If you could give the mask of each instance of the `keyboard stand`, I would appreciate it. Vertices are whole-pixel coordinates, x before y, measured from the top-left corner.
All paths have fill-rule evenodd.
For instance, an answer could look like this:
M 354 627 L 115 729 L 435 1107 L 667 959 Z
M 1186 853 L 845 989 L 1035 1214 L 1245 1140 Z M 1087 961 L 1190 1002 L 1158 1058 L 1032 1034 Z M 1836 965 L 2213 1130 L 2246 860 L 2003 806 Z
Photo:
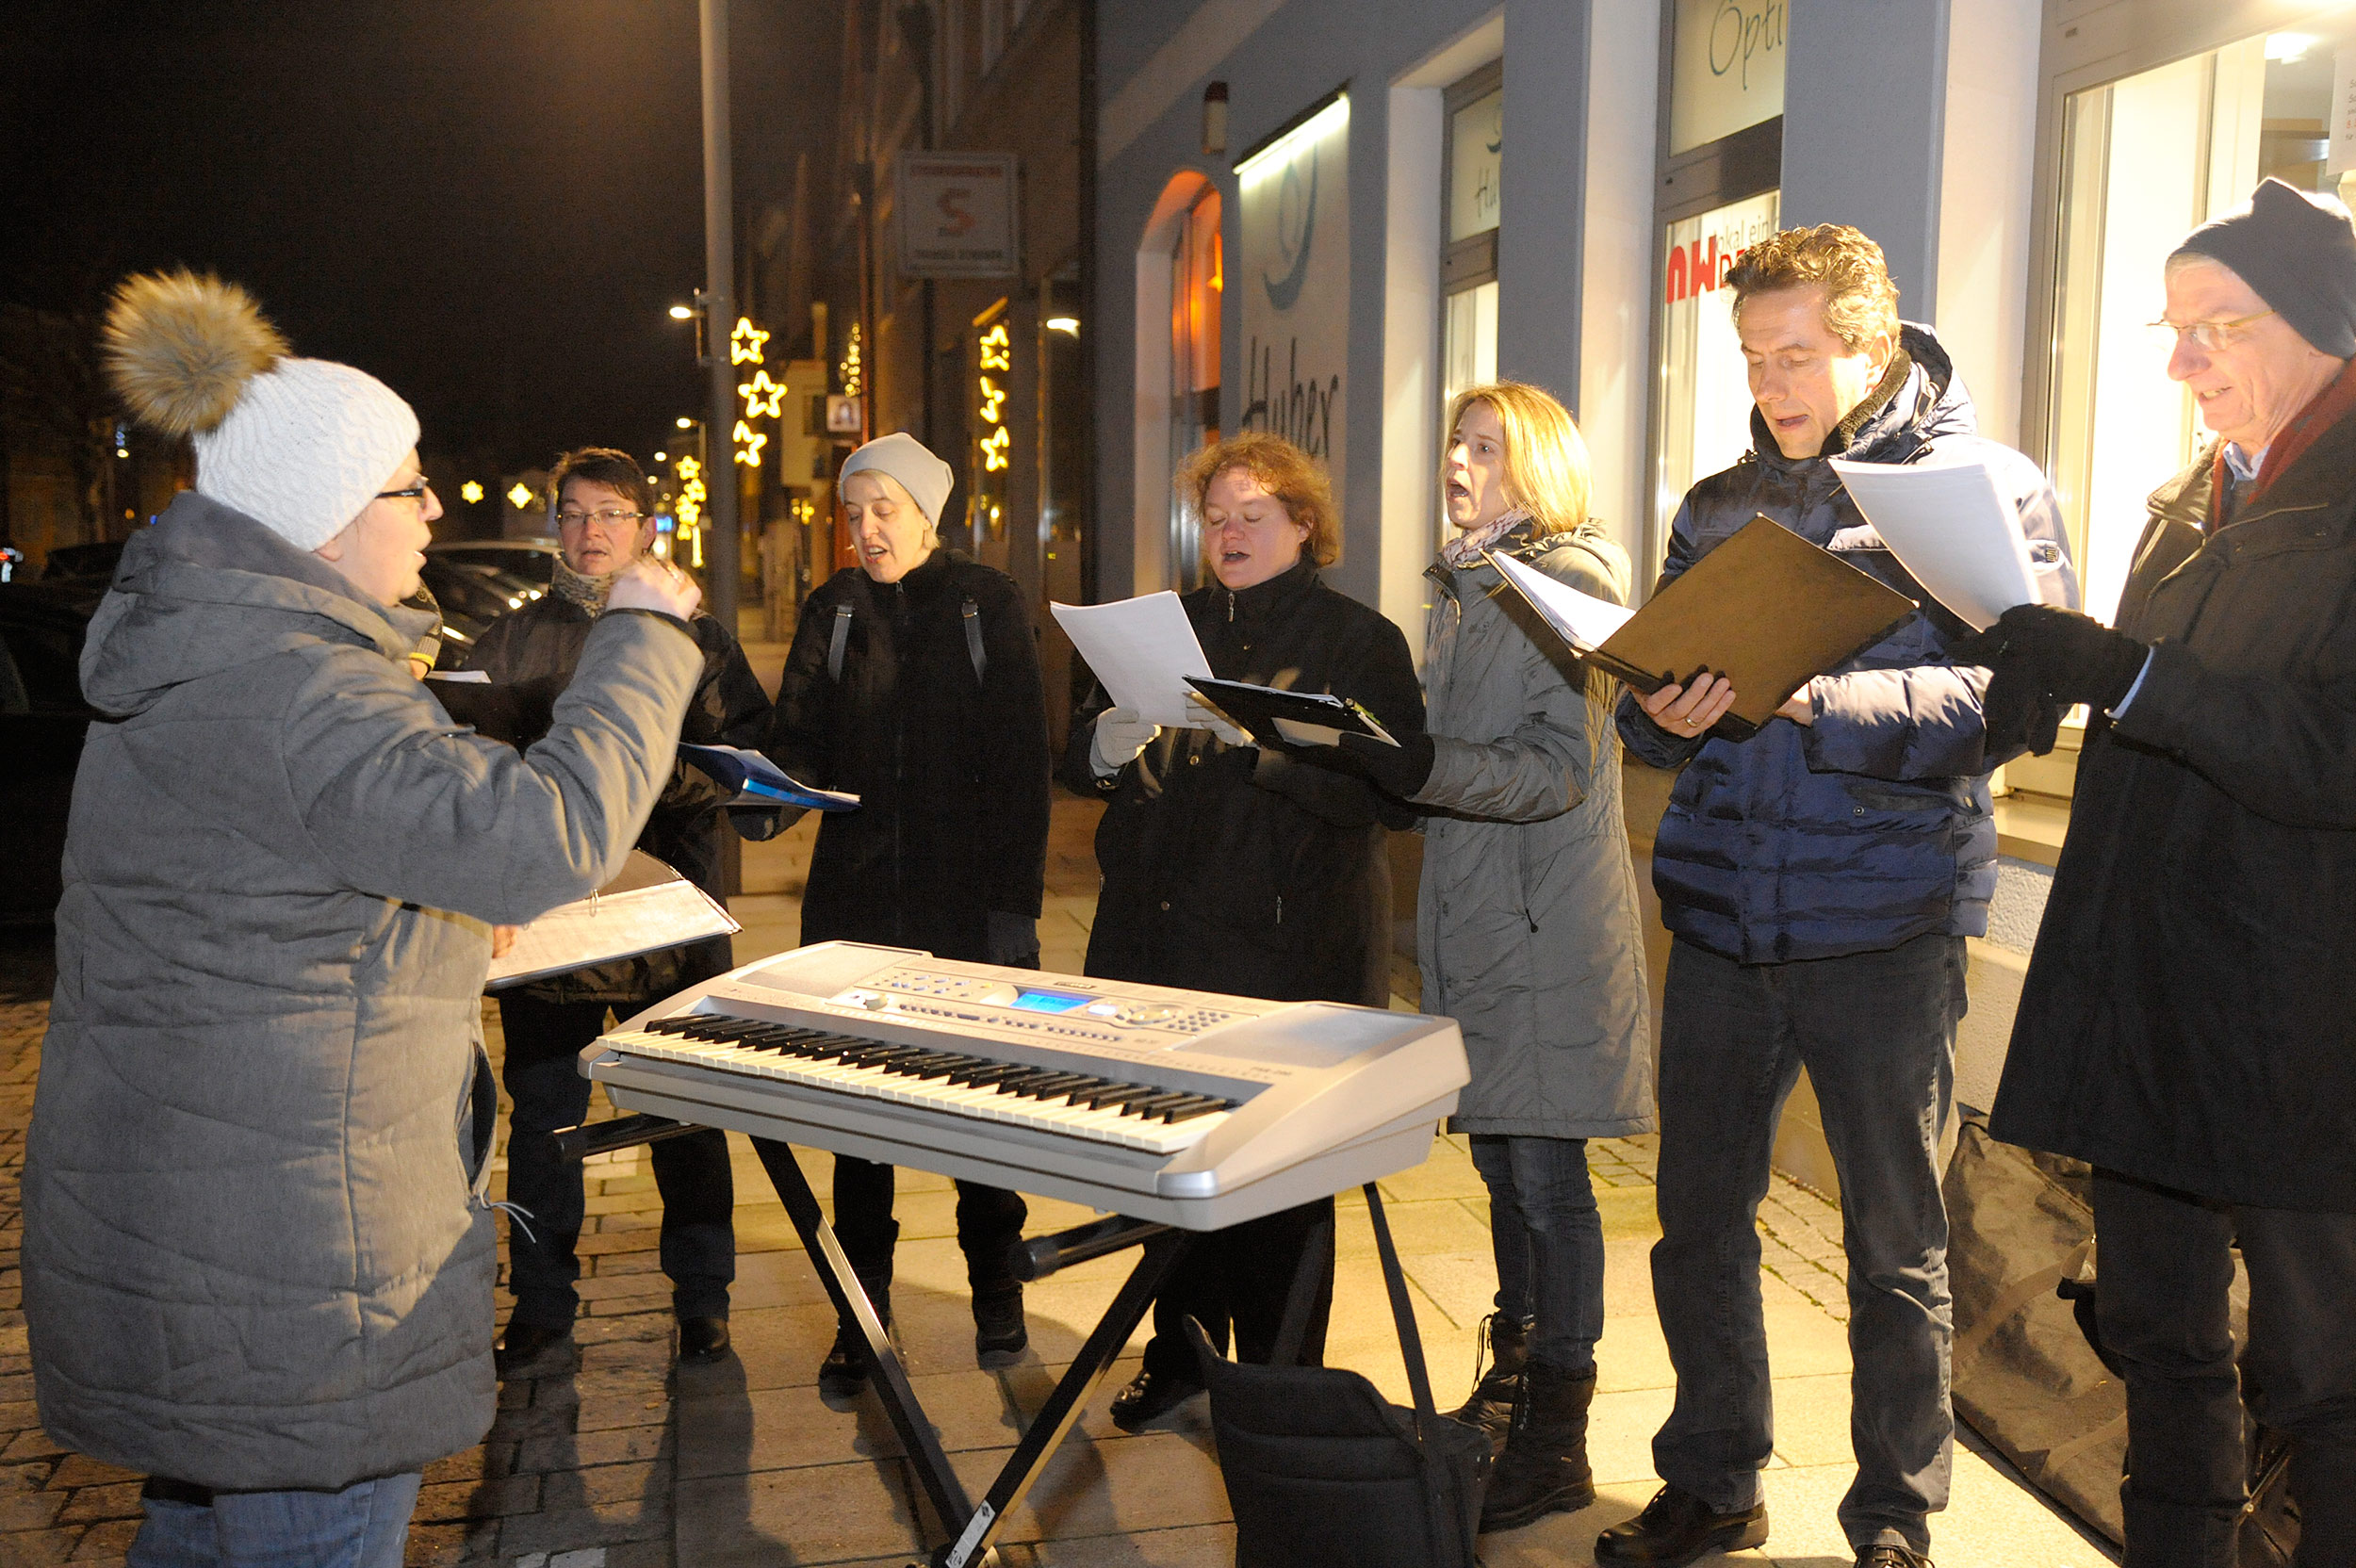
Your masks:
M 839 1315 L 857 1324 L 868 1348 L 873 1387 L 937 1518 L 957 1532 L 954 1541 L 930 1554 L 931 1568 L 976 1568 L 997 1561 L 991 1544 L 1003 1522 L 1023 1501 L 1054 1452 L 1092 1398 L 1162 1284 L 1189 1246 L 1190 1234 L 1162 1224 L 1115 1217 L 1026 1241 L 1015 1250 L 1016 1272 L 1034 1282 L 1062 1267 L 1139 1246 L 1141 1256 L 1039 1412 L 1031 1421 L 978 1508 L 969 1499 L 908 1379 L 906 1369 L 825 1215 L 790 1144 L 755 1137 L 755 1148 Z M 694 1130 L 669 1119 L 640 1115 L 558 1132 L 559 1152 L 573 1159 Z

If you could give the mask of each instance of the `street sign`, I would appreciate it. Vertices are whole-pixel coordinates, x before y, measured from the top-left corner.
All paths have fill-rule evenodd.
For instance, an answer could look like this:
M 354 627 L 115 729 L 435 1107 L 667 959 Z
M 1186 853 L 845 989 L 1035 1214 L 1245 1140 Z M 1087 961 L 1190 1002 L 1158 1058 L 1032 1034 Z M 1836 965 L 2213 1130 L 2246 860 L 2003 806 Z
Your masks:
M 1013 154 L 903 152 L 897 158 L 895 198 L 901 275 L 910 278 L 994 278 L 1016 275 L 1020 269 L 1017 197 L 1018 157 Z

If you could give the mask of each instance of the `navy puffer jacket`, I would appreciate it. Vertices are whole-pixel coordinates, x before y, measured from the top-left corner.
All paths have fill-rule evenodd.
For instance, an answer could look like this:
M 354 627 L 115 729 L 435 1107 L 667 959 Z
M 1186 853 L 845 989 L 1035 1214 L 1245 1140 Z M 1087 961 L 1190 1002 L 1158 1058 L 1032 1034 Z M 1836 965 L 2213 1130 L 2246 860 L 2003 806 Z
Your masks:
M 1630 752 L 1655 766 L 1682 769 L 1657 837 L 1652 863 L 1665 923 L 1676 935 L 1739 962 L 1783 962 L 1886 950 L 1923 934 L 1984 935 L 1995 878 L 1996 837 L 1987 775 L 2006 758 L 1986 755 L 1982 705 L 1988 672 L 1949 663 L 1947 648 L 1971 629 L 1926 596 L 1864 520 L 1825 458 L 1894 464 L 1983 456 L 2016 506 L 2039 570 L 2058 579 L 2043 590 L 2047 603 L 2078 603 L 2057 502 L 2044 476 L 2027 457 L 1975 434 L 1972 404 L 1946 353 L 1927 326 L 1906 325 L 1894 392 L 1867 398 L 1816 458 L 1783 457 L 1754 410 L 1752 452 L 1691 489 L 1675 522 L 1661 586 L 1760 514 L 1792 530 L 1923 605 L 1883 640 L 1811 684 L 1812 726 L 1774 721 L 1749 742 L 1676 736 L 1650 722 L 1630 694 L 1622 695 L 1617 723 Z

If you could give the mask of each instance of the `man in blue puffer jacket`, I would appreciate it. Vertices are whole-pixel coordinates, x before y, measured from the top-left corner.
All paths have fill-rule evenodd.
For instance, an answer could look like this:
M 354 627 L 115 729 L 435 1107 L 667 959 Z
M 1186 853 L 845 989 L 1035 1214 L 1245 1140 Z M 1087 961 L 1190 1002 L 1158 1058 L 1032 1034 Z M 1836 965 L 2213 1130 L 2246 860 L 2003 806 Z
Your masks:
M 1747 742 L 1712 734 L 1733 694 L 1716 677 L 1621 702 L 1618 724 L 1630 752 L 1658 767 L 1683 768 L 1656 841 L 1653 875 L 1674 942 L 1662 1015 L 1656 1302 L 1679 1382 L 1675 1409 L 1653 1445 L 1663 1489 L 1643 1513 L 1598 1541 L 1598 1561 L 1672 1563 L 1762 1543 L 1768 1527 L 1758 1478 L 1774 1442 L 1756 1228 L 1778 1115 L 1803 1064 L 1808 1069 L 1843 1193 L 1857 1478 L 1839 1510 L 1860 1568 L 1922 1568 L 1928 1549 L 1927 1515 L 1946 1503 L 1951 1450 L 1946 1226 L 1936 1152 L 1951 1095 L 1955 1029 L 1965 1008 L 1964 938 L 1984 934 L 1997 859 L 1982 703 L 1987 675 L 1950 663 L 1947 648 L 1970 633 L 1906 575 L 1847 496 L 1826 458 L 1893 464 L 1981 457 L 2018 509 L 2046 602 L 2076 603 L 2053 492 L 2028 458 L 1974 435 L 1972 407 L 1947 355 L 1928 328 L 1901 322 L 1880 247 L 1852 227 L 1783 231 L 1742 253 L 1727 279 L 1755 401 L 1752 453 L 1692 488 L 1676 521 L 1662 584 L 1762 513 L 1922 603 L 1887 637 L 1801 691 Z

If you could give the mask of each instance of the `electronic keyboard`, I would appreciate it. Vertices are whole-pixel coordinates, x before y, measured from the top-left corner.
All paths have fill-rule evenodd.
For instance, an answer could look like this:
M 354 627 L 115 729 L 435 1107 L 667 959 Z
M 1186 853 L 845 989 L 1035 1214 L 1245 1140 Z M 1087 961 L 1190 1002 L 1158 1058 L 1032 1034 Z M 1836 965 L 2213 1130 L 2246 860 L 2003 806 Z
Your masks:
M 582 1052 L 581 1068 L 619 1107 L 1070 1200 L 1194 1231 L 1219 1229 L 1320 1198 L 1419 1164 L 1469 1075 L 1458 1027 L 1451 1020 L 1327 1003 L 1282 1003 L 947 960 L 909 950 L 830 941 L 761 960 L 688 989 L 629 1020 Z

